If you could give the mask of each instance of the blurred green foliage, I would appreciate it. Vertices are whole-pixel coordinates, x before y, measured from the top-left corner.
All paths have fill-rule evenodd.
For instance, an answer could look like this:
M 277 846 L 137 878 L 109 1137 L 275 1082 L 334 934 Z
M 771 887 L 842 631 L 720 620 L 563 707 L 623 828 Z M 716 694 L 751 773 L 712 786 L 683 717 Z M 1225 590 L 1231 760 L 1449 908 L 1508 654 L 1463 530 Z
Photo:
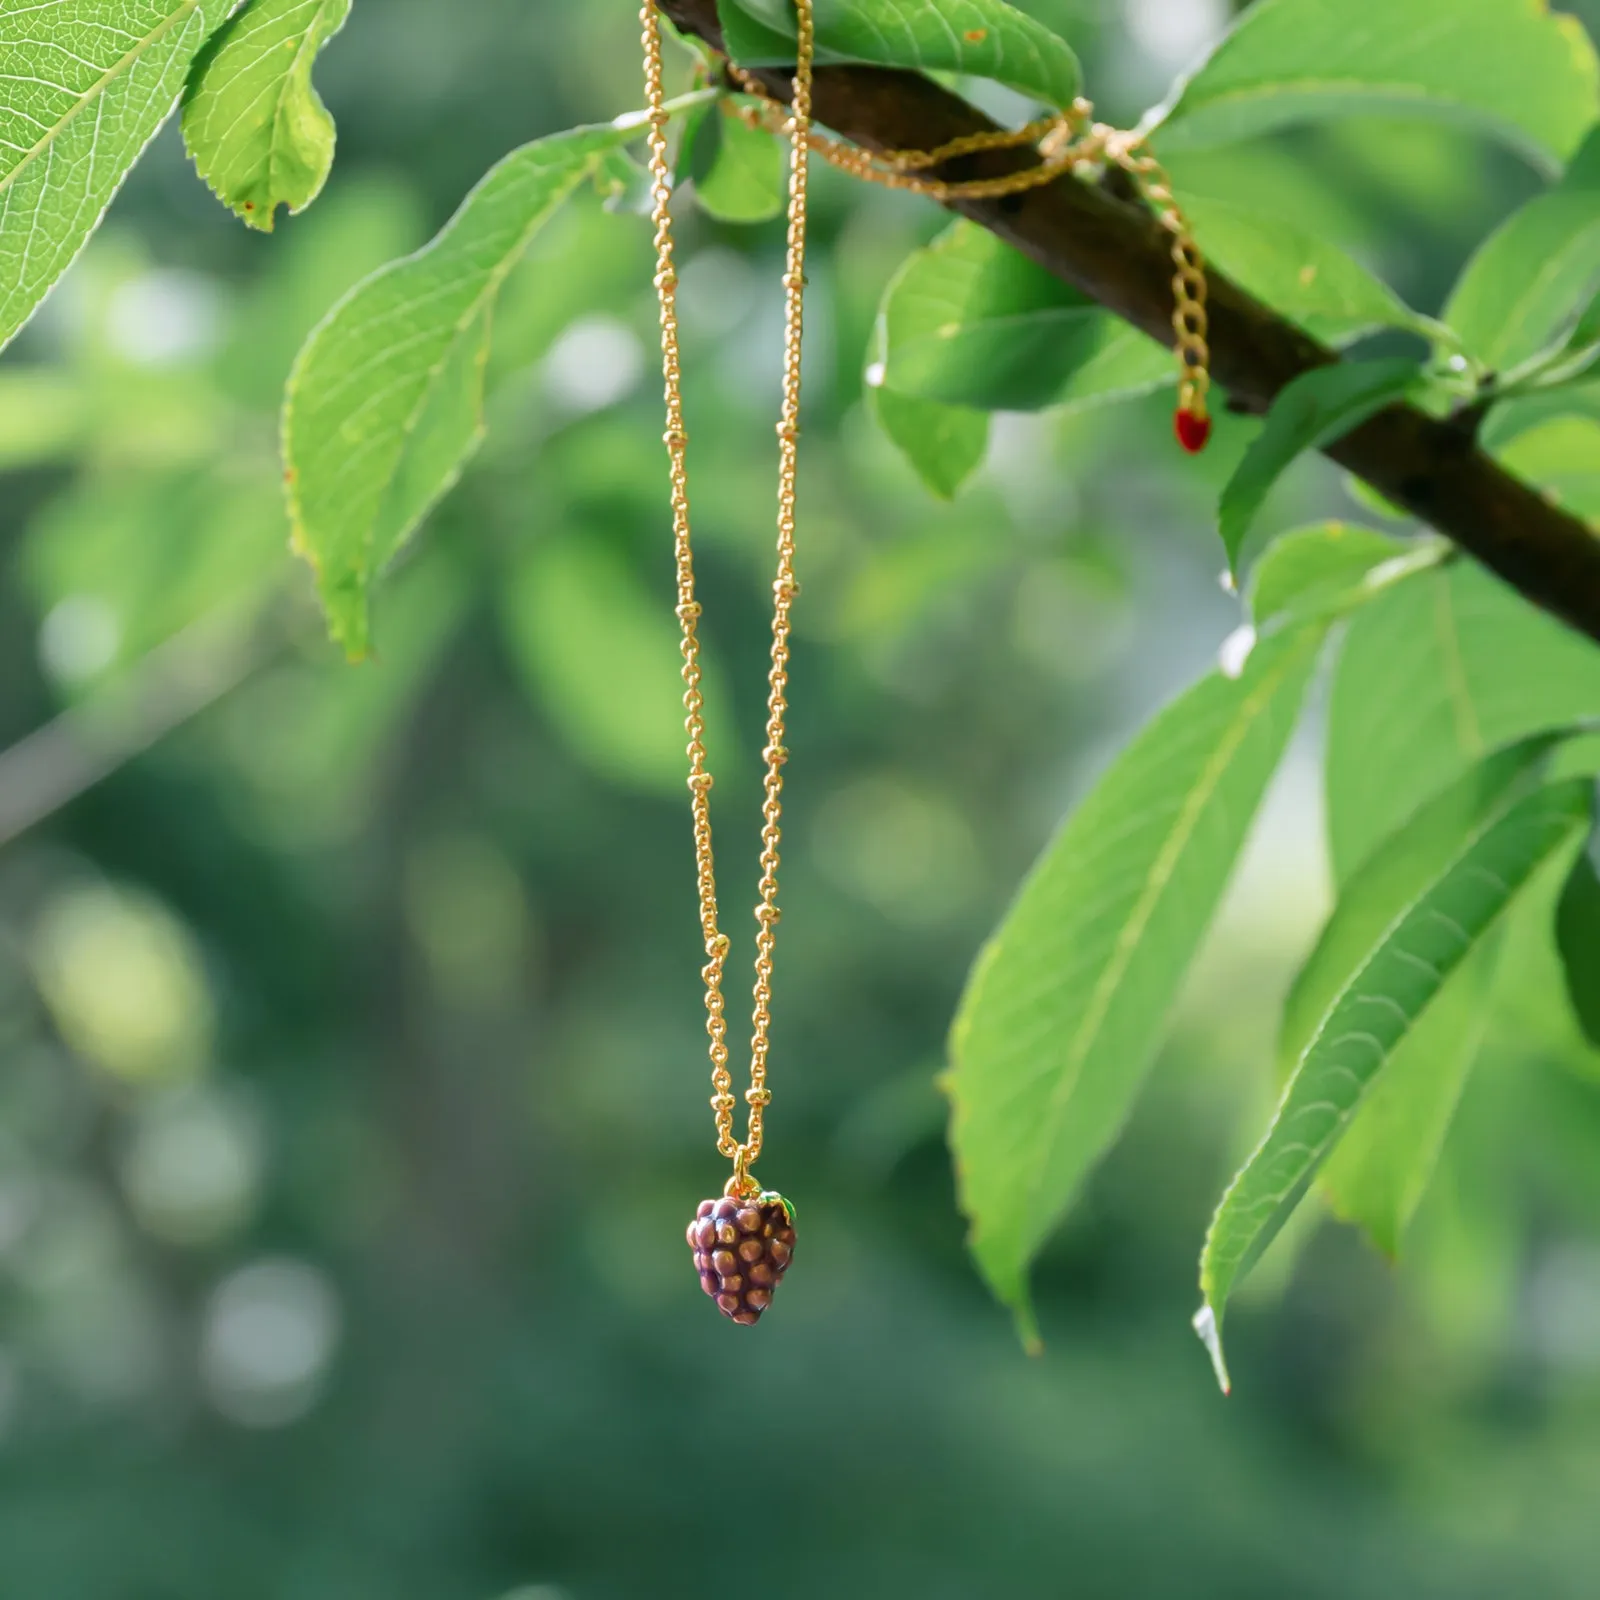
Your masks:
M 884 284 L 942 219 L 920 203 L 819 176 L 779 1023 L 767 1171 L 803 1209 L 800 1268 L 755 1340 L 708 1313 L 679 1240 L 695 1200 L 714 1187 L 686 809 L 660 713 L 676 686 L 646 226 L 587 197 L 540 235 L 499 306 L 484 451 L 386 593 L 377 661 L 351 670 L 323 640 L 305 572 L 286 561 L 275 409 L 295 349 L 339 293 L 434 230 L 511 144 L 638 103 L 632 6 L 359 4 L 317 71 L 341 144 L 323 199 L 268 240 L 244 233 L 197 184 L 169 127 L 0 375 L 0 1060 L 0 1593 L 50 1600 L 533 1600 L 700 1596 L 731 1581 L 725 1548 L 736 1514 L 771 1520 L 774 1551 L 754 1577 L 771 1596 L 1540 1597 L 1591 1595 L 1600 1393 L 1600 1072 L 1550 1021 L 1548 949 L 1507 938 L 1512 1007 L 1497 1018 L 1397 1278 L 1347 1230 L 1299 1225 L 1251 1281 L 1229 1324 L 1244 1391 L 1223 1407 L 1189 1333 L 1193 1257 L 1214 1198 L 1271 1099 L 1275 1007 L 1327 904 L 1311 753 L 1290 759 L 1135 1121 L 1036 1273 L 1047 1354 L 1025 1361 L 965 1258 L 933 1082 L 965 966 L 1058 817 L 1147 710 L 1208 665 L 1239 609 L 1218 587 L 1210 507 L 1250 437 L 1229 417 L 1198 468 L 1167 446 L 1169 399 L 1071 416 L 998 417 L 988 463 L 954 505 L 932 501 L 867 419 L 859 373 Z M 685 217 L 683 301 L 728 902 L 753 885 L 782 223 L 736 229 Z M 1180 182 L 1316 229 L 1433 312 L 1477 240 L 1536 188 L 1516 159 L 1451 128 L 1358 120 L 1173 159 Z M 1222 19 L 1219 4 L 1041 0 L 1026 8 L 1070 37 L 1109 116 L 1129 122 Z M 1274 529 L 1351 509 L 1337 475 L 1319 466 L 1280 484 L 1263 514 Z

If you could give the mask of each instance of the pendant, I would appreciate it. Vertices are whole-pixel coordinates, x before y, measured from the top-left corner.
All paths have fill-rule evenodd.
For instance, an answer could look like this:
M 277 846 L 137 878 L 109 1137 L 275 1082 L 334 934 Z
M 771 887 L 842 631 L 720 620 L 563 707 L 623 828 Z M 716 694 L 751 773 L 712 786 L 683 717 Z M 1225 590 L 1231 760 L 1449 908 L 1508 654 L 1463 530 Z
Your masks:
M 795 1241 L 794 1211 L 790 1203 L 775 1191 L 763 1191 L 750 1196 L 702 1200 L 686 1234 L 705 1293 L 713 1297 L 723 1314 L 739 1325 L 754 1325 L 770 1304 L 775 1291 L 792 1258 Z

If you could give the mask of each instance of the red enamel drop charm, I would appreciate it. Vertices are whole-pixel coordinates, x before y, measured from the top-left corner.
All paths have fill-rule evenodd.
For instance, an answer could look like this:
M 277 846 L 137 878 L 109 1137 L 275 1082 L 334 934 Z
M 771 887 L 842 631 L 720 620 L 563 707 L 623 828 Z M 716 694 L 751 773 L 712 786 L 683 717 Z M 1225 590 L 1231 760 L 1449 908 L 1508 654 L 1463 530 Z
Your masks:
M 1182 448 L 1190 454 L 1198 454 L 1204 449 L 1210 437 L 1212 424 L 1209 415 L 1180 407 L 1175 414 L 1175 434 Z

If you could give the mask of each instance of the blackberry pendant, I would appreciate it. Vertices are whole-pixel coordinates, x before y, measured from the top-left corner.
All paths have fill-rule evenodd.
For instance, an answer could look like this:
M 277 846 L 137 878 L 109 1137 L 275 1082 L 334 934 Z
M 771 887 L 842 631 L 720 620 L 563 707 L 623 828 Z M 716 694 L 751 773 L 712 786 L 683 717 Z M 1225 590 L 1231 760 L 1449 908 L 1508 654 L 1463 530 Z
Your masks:
M 740 1325 L 755 1325 L 768 1305 L 791 1260 L 795 1242 L 794 1213 L 788 1201 L 772 1190 L 751 1195 L 702 1201 L 686 1233 L 704 1291 L 713 1298 L 724 1315 Z

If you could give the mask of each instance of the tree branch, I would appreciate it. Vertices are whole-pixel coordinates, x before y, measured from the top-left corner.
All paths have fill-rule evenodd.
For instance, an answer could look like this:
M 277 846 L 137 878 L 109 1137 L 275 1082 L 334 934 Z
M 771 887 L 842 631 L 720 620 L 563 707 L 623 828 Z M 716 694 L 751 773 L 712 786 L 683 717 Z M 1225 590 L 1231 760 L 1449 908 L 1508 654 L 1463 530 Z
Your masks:
M 1324 453 L 1390 499 L 1441 531 L 1532 602 L 1600 642 L 1600 539 L 1582 522 L 1506 472 L 1476 446 L 1470 429 L 1432 418 L 1414 407 L 1396 403 L 1326 447 Z M 1173 341 L 1170 240 L 1152 213 L 1068 177 L 1000 200 L 958 200 L 949 208 L 975 221 L 1136 327 L 1170 347 Z M 828 65 L 815 73 L 815 111 L 818 121 L 869 150 L 931 149 L 960 136 L 996 126 L 977 109 L 915 72 Z M 1214 270 L 1209 275 L 1213 376 L 1244 410 L 1265 412 L 1278 392 L 1296 376 L 1341 358 Z M 723 49 L 715 0 L 660 0 L 662 10 L 679 28 Z M 949 163 L 938 175 L 952 179 L 993 176 L 1031 163 L 1029 152 L 995 151 Z M 775 97 L 787 101 L 790 77 L 779 68 L 756 74 Z

